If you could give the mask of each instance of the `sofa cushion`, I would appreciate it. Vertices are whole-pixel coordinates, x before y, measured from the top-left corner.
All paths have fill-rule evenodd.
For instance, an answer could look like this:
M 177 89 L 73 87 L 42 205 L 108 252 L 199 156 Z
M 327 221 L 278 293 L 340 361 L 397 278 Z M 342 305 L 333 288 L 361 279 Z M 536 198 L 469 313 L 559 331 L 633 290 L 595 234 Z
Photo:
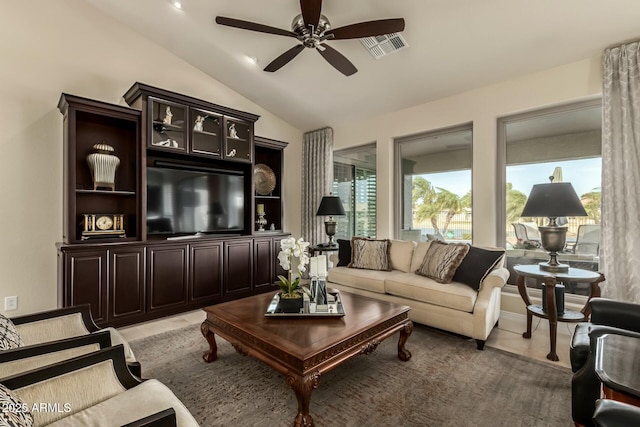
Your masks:
M 16 396 L 7 388 L 4 385 L 0 384 L 0 426 L 25 427 L 32 427 L 34 424 L 34 420 L 27 404 L 21 400 Z
M 13 322 L 8 318 L 1 314 L 0 315 L 0 350 L 4 350 L 13 349 L 20 347 L 24 345 L 22 340 Z
M 380 271 L 359 269 L 355 269 L 347 267 L 334 267 L 328 271 L 327 281 L 333 283 L 378 293 L 385 293 L 385 280 L 396 275 L 406 274 L 398 271 L 384 272 Z
M 459 266 L 456 270 L 452 280 L 458 282 L 465 284 L 478 291 L 484 279 L 497 265 L 505 254 L 505 250 L 491 250 L 470 246 L 469 250 Z
M 360 269 L 365 269 L 385 271 L 390 271 L 389 264 L 389 239 L 376 240 L 358 237 L 353 237 L 351 242 L 352 252 L 351 261 L 348 267 Z
M 430 245 L 430 242 L 418 242 L 414 249 L 413 254 L 411 260 L 411 266 L 409 272 L 413 272 L 417 271 L 420 267 L 422 263 Z
M 416 243 L 412 241 L 392 240 L 390 241 L 389 256 L 389 262 L 391 270 L 399 270 L 403 272 L 411 272 L 411 262 L 414 249 L 416 247 Z
M 338 247 L 338 261 L 337 266 L 347 266 L 351 261 L 351 251 L 352 253 L 351 245 L 351 241 L 344 239 L 337 239 Z
M 456 270 L 470 249 L 468 244 L 447 243 L 435 240 L 431 242 L 430 246 L 420 267 L 415 273 L 435 280 L 440 283 L 451 283 Z
M 447 284 L 441 284 L 432 279 L 421 276 L 411 273 L 401 273 L 385 279 L 385 289 L 386 293 L 399 297 L 436 305 L 467 312 L 473 312 L 478 293 L 466 285 L 460 283 L 454 282 Z

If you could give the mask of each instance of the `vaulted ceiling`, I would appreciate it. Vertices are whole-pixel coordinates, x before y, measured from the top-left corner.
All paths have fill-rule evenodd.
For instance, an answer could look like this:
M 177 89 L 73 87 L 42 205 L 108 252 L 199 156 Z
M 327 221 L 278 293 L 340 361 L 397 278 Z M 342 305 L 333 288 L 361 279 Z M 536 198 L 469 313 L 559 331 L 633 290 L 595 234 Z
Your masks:
M 360 71 L 347 78 L 329 65 L 318 53 L 308 49 L 275 73 L 263 72 L 263 68 L 279 55 L 296 44 L 296 39 L 221 26 L 215 23 L 215 16 L 226 16 L 289 30 L 293 18 L 300 13 L 300 3 L 294 0 L 182 0 L 183 10 L 176 9 L 169 0 L 85 0 L 104 13 L 111 16 L 303 131 L 384 114 L 529 73 L 600 55 L 606 47 L 640 37 L 640 2 L 636 0 L 373 0 L 324 0 L 322 11 L 334 28 L 362 21 L 400 17 L 405 18 L 406 28 L 403 35 L 409 47 L 378 60 L 374 59 L 358 40 L 337 40 L 327 42 L 351 61 Z M 257 63 L 249 62 L 248 57 L 257 58 Z

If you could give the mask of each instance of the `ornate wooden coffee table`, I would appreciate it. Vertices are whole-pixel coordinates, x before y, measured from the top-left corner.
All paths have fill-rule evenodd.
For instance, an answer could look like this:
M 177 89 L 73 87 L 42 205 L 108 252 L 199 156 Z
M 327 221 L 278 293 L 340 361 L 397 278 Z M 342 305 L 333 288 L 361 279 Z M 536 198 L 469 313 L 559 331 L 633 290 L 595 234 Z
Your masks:
M 207 363 L 217 359 L 217 347 L 214 334 L 218 334 L 233 345 L 237 352 L 256 358 L 284 375 L 288 385 L 294 389 L 298 403 L 298 412 L 294 422 L 294 426 L 314 426 L 309 410 L 312 390 L 319 386 L 321 375 L 354 356 L 373 352 L 381 341 L 399 331 L 398 356 L 401 361 L 409 361 L 411 354 L 404 346 L 413 329 L 413 324 L 408 318 L 409 307 L 340 292 L 346 316 L 339 318 L 273 318 L 263 316 L 273 296 L 269 293 L 203 308 L 208 316 L 201 326 L 201 330 L 211 349 L 202 356 Z

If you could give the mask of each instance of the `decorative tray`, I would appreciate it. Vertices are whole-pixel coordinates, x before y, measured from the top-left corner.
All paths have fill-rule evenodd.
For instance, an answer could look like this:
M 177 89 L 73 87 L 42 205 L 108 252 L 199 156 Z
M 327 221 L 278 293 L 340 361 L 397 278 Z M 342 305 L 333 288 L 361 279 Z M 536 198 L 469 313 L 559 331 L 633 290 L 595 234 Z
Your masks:
M 256 164 L 254 167 L 254 180 L 255 190 L 258 195 L 269 195 L 275 189 L 276 183 L 276 178 L 274 173 L 272 169 L 268 166 L 264 164 Z
M 299 313 L 290 313 L 280 312 L 278 306 L 280 298 L 279 293 L 276 293 L 270 303 L 265 313 L 265 317 L 287 317 L 310 318 L 320 317 L 323 318 L 336 318 L 343 317 L 345 314 L 340 295 L 336 290 L 328 292 L 328 297 L 329 301 L 333 297 L 333 302 L 329 302 L 329 304 L 319 307 L 309 301 L 308 297 L 305 295 L 303 307 Z

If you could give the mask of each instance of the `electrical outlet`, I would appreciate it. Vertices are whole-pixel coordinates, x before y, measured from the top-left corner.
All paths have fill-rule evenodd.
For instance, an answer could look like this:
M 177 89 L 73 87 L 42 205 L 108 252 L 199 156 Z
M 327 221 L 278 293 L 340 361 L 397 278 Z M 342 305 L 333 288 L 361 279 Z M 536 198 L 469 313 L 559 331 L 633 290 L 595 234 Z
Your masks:
M 9 297 L 5 297 L 4 304 L 4 310 L 7 311 L 16 310 L 18 306 L 18 297 L 16 296 L 7 296 Z

